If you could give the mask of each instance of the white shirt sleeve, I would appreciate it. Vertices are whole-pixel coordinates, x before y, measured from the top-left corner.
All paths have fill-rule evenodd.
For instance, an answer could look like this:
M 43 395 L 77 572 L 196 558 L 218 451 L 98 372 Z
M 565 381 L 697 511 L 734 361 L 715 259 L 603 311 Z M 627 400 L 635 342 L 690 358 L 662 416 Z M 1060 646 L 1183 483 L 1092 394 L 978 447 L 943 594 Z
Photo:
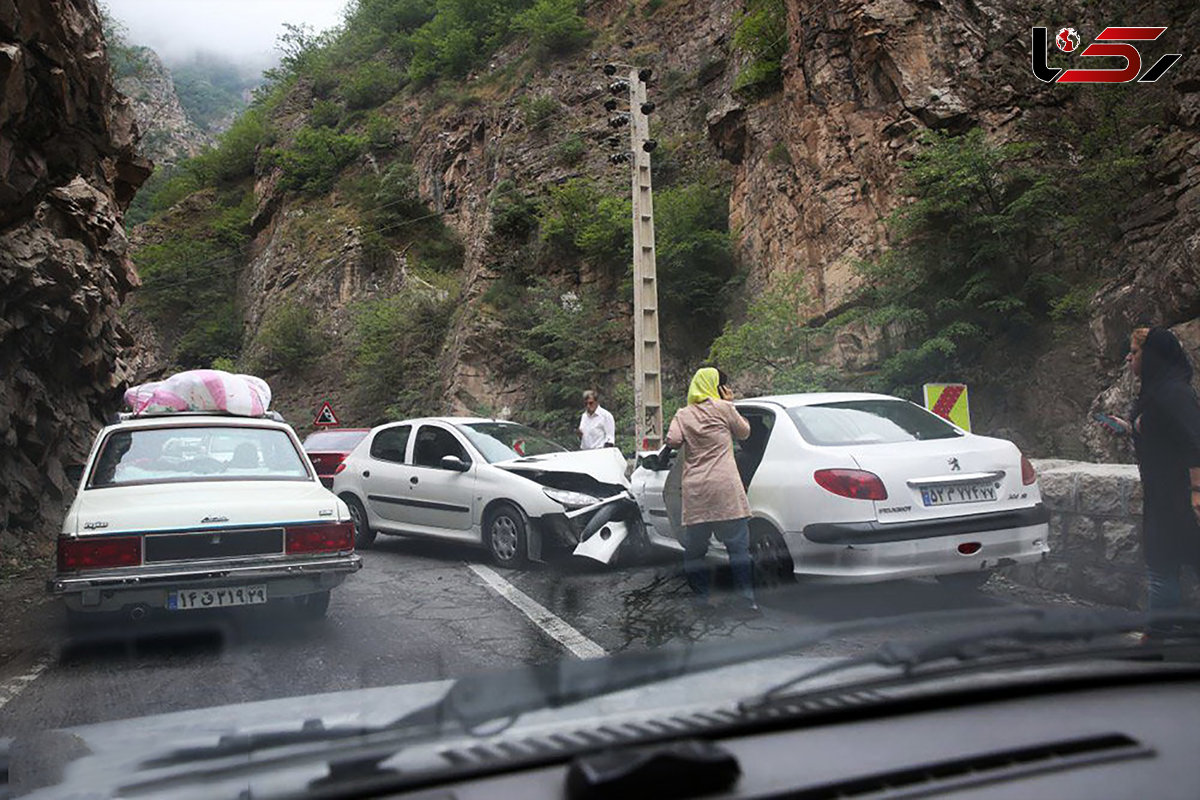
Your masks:
M 613 415 L 605 409 L 604 428 L 605 439 L 604 444 L 613 443 L 615 444 L 615 421 Z

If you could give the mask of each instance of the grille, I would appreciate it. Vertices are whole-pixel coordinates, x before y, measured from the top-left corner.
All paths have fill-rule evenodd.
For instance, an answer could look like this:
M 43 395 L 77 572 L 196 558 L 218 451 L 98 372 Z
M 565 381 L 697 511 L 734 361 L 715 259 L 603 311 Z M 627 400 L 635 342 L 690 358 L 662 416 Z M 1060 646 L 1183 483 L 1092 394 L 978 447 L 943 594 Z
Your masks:
M 183 560 L 205 560 L 265 554 L 283 554 L 284 531 L 281 527 L 280 528 L 216 530 L 175 534 L 150 535 L 145 537 L 145 563 L 150 563 Z

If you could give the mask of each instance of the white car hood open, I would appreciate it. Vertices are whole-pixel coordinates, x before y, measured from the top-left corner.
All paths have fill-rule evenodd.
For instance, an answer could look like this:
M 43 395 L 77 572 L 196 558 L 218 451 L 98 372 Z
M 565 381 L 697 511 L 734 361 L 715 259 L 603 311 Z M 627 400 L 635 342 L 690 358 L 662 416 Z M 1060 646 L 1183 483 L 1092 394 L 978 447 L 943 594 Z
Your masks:
M 516 472 L 552 472 L 575 473 L 589 475 L 600 482 L 625 486 L 629 485 L 626 475 L 627 464 L 619 449 L 610 447 L 593 450 L 560 452 L 496 462 L 493 466 Z
M 128 531 L 195 529 L 209 527 L 228 527 L 309 521 L 340 521 L 337 499 L 319 483 L 308 481 L 211 481 L 111 487 L 81 491 L 64 526 L 65 532 L 81 534 L 107 534 Z

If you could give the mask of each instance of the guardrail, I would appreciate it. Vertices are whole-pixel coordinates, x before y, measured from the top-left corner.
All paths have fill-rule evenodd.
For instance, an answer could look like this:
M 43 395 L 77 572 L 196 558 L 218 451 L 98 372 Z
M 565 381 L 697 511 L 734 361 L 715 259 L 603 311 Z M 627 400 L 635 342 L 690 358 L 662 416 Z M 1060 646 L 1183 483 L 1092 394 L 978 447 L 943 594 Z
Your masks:
M 1048 590 L 1067 593 L 1086 600 L 1131 608 L 1144 608 L 1146 592 L 1145 566 L 1141 545 L 1142 488 L 1136 465 L 1095 463 L 1048 459 L 1034 460 L 1044 501 L 1051 511 L 1049 541 L 1051 553 L 1043 563 L 1007 568 L 1004 574 L 1016 582 Z M 1184 585 L 1194 597 L 1199 594 L 1196 585 Z M 1185 581 L 1194 580 L 1185 571 Z

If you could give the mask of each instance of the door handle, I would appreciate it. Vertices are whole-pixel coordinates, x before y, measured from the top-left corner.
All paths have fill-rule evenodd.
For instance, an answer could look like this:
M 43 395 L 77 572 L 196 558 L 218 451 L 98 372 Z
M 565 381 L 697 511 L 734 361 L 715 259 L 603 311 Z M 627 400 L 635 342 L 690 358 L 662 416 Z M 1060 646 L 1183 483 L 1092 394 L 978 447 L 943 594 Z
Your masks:
M 419 483 L 419 479 L 417 476 L 414 476 L 410 477 L 410 484 L 411 484 L 415 485 Z
M 371 477 L 370 476 L 370 471 L 365 469 L 362 473 L 362 477 L 367 478 Z

